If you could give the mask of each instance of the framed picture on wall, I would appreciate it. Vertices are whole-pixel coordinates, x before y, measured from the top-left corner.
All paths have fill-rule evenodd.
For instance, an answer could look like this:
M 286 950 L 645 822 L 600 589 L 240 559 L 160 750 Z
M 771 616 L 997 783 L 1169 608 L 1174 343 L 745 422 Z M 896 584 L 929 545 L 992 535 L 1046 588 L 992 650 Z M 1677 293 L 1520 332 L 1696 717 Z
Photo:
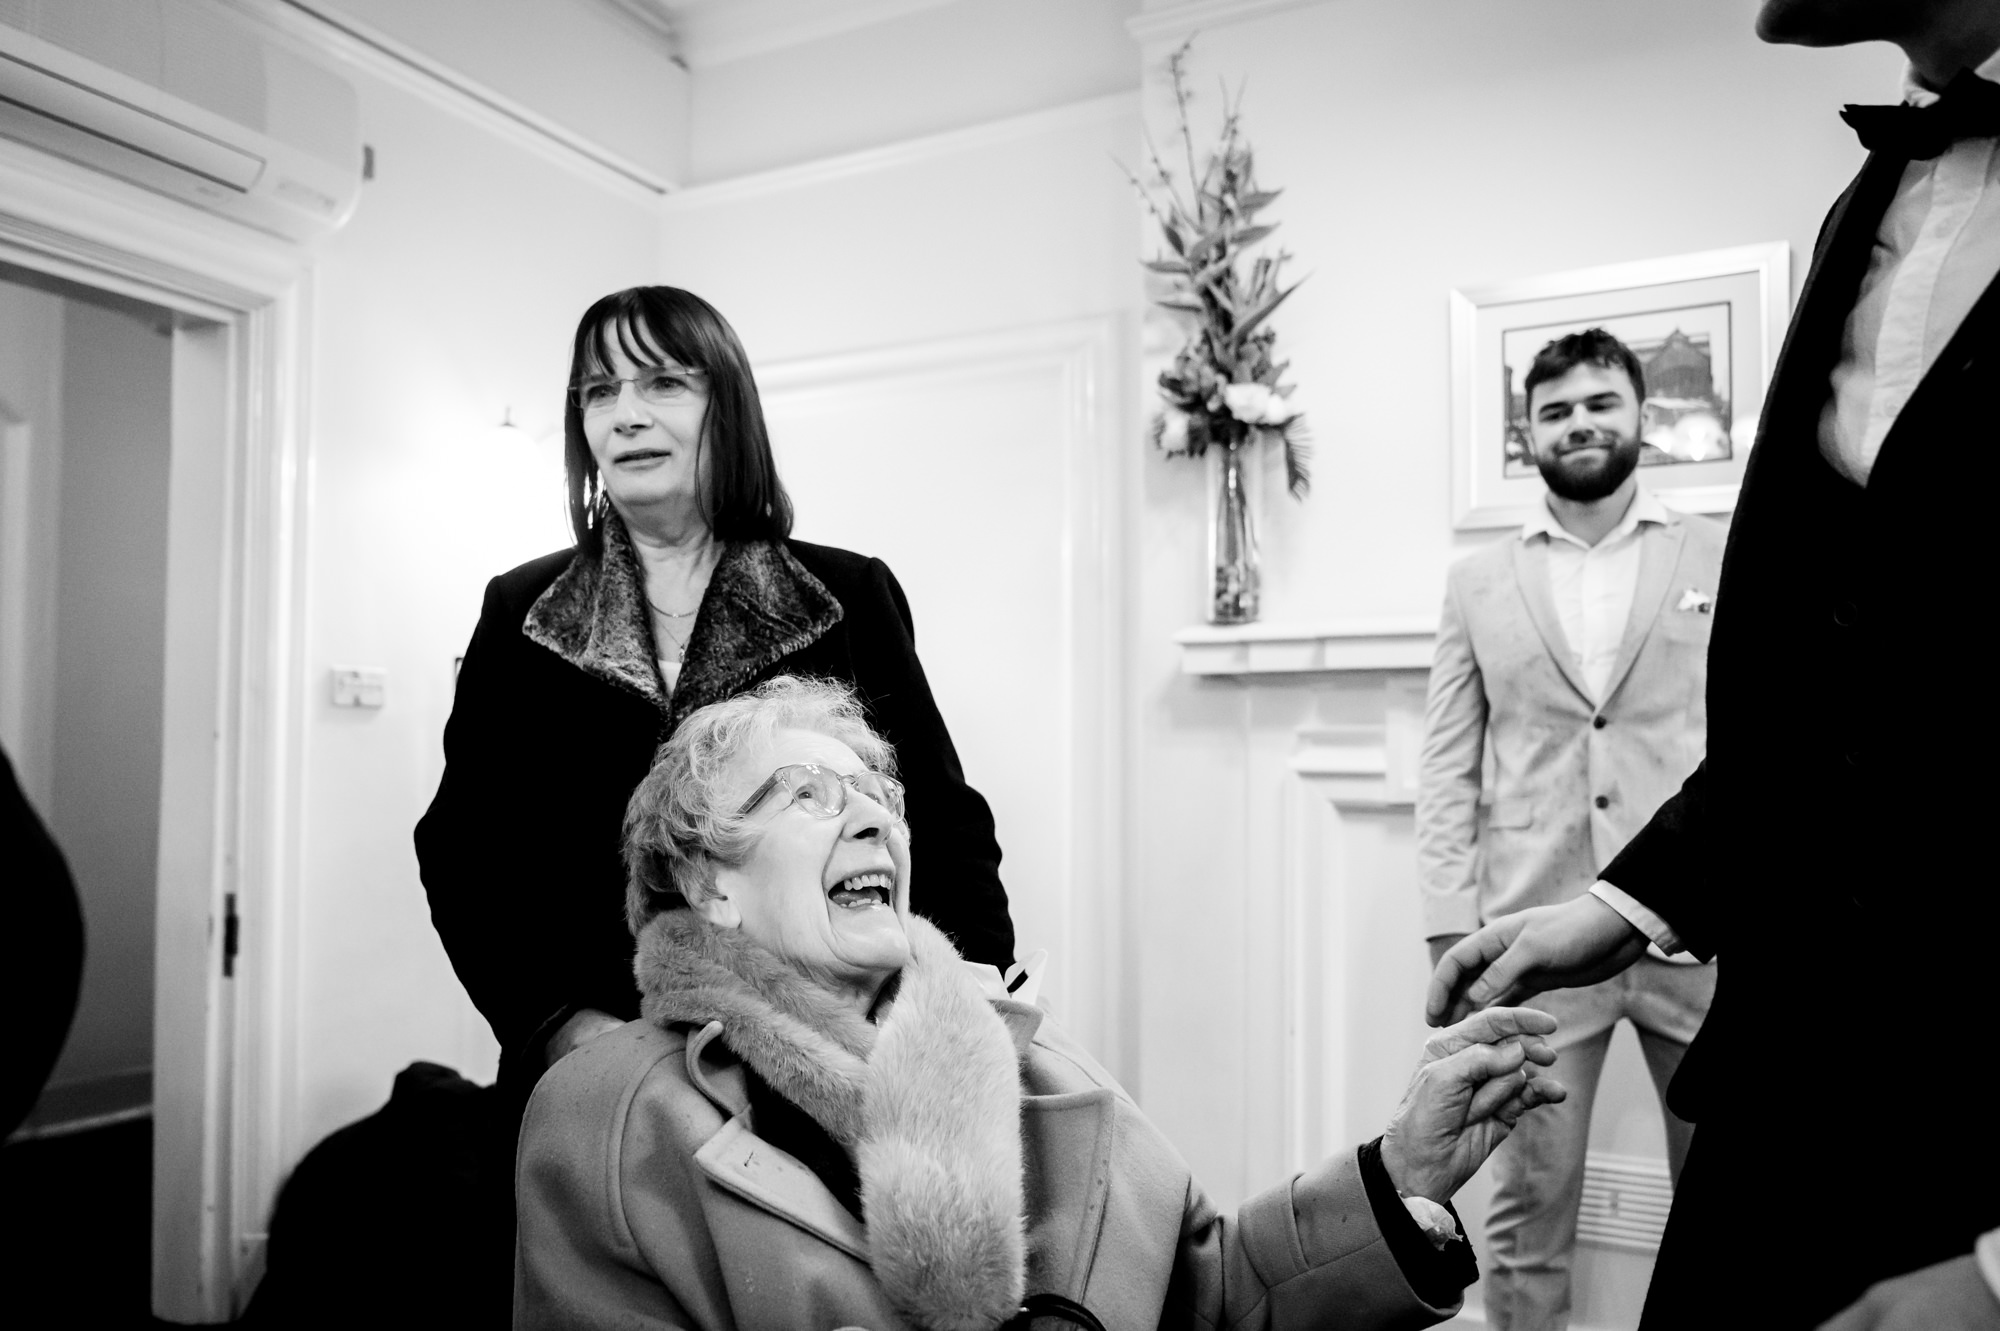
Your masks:
M 1723 512 L 1733 508 L 1771 371 L 1790 313 L 1789 249 L 1783 241 L 1514 280 L 1451 292 L 1452 372 L 1453 526 L 1462 530 L 1518 525 L 1542 499 L 1545 487 L 1530 455 L 1523 384 L 1530 363 L 1544 345 L 1568 333 L 1602 327 L 1630 347 L 1644 368 L 1647 394 L 1641 411 L 1643 481 L 1669 506 L 1689 512 Z

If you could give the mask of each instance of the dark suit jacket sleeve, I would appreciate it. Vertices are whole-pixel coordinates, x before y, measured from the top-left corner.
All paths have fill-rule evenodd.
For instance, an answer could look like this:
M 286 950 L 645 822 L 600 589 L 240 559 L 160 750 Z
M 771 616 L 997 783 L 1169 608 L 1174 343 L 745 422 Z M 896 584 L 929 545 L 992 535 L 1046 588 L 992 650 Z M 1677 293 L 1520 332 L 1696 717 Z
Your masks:
M 562 729 L 546 675 L 571 669 L 520 633 L 526 606 L 497 578 L 488 586 L 479 621 L 460 667 L 452 711 L 444 732 L 445 770 L 432 805 L 415 830 L 416 849 L 434 924 L 459 979 L 503 1046 L 503 1072 L 539 1076 L 547 1036 L 579 1008 L 598 1008 L 623 1017 L 636 1016 L 636 992 L 630 969 L 630 940 L 622 920 L 622 865 L 617 857 L 616 820 L 622 813 L 622 795 L 595 791 L 605 765 L 593 749 L 554 750 L 546 736 Z M 587 912 L 577 908 L 584 897 L 597 905 Z M 570 723 L 585 733 L 602 728 Z
M 912 838 L 912 906 L 951 936 L 967 959 L 1008 967 L 1014 961 L 1014 933 L 999 872 L 1000 852 L 991 811 L 985 799 L 967 783 L 959 759 L 916 653 L 912 613 L 904 591 L 883 561 L 870 558 L 859 587 L 841 597 L 851 625 L 857 685 L 881 730 L 895 747 L 908 799 Z
M 1711 807 L 1707 761 L 1703 762 L 1599 877 L 1626 892 L 1664 919 L 1693 953 L 1706 961 L 1720 949 L 1723 917 L 1714 898 L 1714 811 Z

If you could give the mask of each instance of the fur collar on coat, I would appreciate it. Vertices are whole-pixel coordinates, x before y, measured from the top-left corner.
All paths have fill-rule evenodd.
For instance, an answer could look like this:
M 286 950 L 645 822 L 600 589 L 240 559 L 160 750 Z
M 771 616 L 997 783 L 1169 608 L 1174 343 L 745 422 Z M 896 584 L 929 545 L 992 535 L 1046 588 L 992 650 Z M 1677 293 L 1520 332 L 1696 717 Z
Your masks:
M 726 542 L 704 596 L 685 650 L 679 682 L 670 697 L 660 673 L 638 556 L 621 517 L 607 506 L 601 522 L 602 550 L 596 558 L 579 553 L 527 612 L 525 635 L 585 672 L 653 702 L 665 716 L 667 732 L 693 709 L 731 696 L 778 661 L 819 639 L 844 617 L 841 602 L 778 541 Z
M 646 1018 L 658 1024 L 720 1022 L 727 1045 L 781 1095 L 812 1117 L 856 1158 L 873 1272 L 894 1305 L 917 1326 L 952 1330 L 995 1327 L 1019 1308 L 1026 1281 L 1017 1047 L 1004 1024 L 944 934 L 917 916 L 906 921 L 912 952 L 892 1003 L 873 1025 L 782 960 L 732 930 L 717 930 L 687 910 L 659 914 L 640 932 L 635 963 Z

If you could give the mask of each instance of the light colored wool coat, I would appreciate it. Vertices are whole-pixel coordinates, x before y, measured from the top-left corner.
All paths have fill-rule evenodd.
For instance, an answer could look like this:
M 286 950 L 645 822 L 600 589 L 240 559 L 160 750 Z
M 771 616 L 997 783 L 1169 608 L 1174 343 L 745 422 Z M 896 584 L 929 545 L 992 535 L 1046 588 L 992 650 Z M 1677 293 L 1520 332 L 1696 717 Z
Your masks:
M 1564 634 L 1549 579 L 1547 545 L 1511 535 L 1463 559 L 1451 568 L 1431 671 L 1416 810 L 1418 864 L 1425 936 L 1469 933 L 1494 918 L 1579 897 L 1700 763 L 1706 743 L 1706 656 L 1727 531 L 1710 519 L 1676 514 L 1669 523 L 1642 527 L 1639 576 L 1625 631 L 1602 701 L 1593 699 Z M 1486 788 L 1481 759 L 1490 752 L 1492 785 Z
M 641 933 L 636 964 L 648 1016 L 577 1050 L 542 1078 L 523 1122 L 518 1173 L 516 1328 L 992 1328 L 1012 1313 L 1024 1291 L 1059 1293 L 1085 1304 L 1110 1327 L 1372 1328 L 1428 1326 L 1456 1309 L 1426 1305 L 1411 1289 L 1376 1226 L 1354 1155 L 1341 1156 L 1219 1216 L 1177 1155 L 1106 1072 L 1031 1006 L 988 999 L 940 932 L 912 918 L 913 960 L 879 1026 L 832 1005 L 812 984 L 760 950 L 678 911 L 659 916 Z M 749 1107 L 744 1063 L 854 1153 L 866 1222 L 856 1219 L 806 1166 L 758 1137 Z

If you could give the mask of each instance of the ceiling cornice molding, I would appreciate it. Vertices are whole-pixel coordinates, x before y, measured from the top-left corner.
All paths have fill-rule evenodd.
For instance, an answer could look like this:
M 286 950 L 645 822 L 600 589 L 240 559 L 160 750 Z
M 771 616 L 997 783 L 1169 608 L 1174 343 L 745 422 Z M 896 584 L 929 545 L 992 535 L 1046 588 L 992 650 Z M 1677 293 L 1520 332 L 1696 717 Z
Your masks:
M 1142 46 L 1182 39 L 1201 29 L 1224 26 L 1275 13 L 1322 4 L 1328 0 L 1188 0 L 1188 2 L 1142 12 L 1127 20 L 1127 29 Z
M 789 166 L 686 187 L 664 197 L 659 204 L 667 213 L 747 200 L 875 172 L 980 148 L 1102 123 L 1123 116 L 1137 116 L 1138 94 L 1127 91 L 959 129 Z
M 602 0 L 605 4 L 661 46 L 678 62 L 686 66 L 681 47 L 681 32 L 664 0 Z
M 957 2 L 953 0 L 610 0 L 623 9 L 645 9 L 666 22 L 675 34 L 680 57 L 693 69 L 711 67 L 820 40 Z

